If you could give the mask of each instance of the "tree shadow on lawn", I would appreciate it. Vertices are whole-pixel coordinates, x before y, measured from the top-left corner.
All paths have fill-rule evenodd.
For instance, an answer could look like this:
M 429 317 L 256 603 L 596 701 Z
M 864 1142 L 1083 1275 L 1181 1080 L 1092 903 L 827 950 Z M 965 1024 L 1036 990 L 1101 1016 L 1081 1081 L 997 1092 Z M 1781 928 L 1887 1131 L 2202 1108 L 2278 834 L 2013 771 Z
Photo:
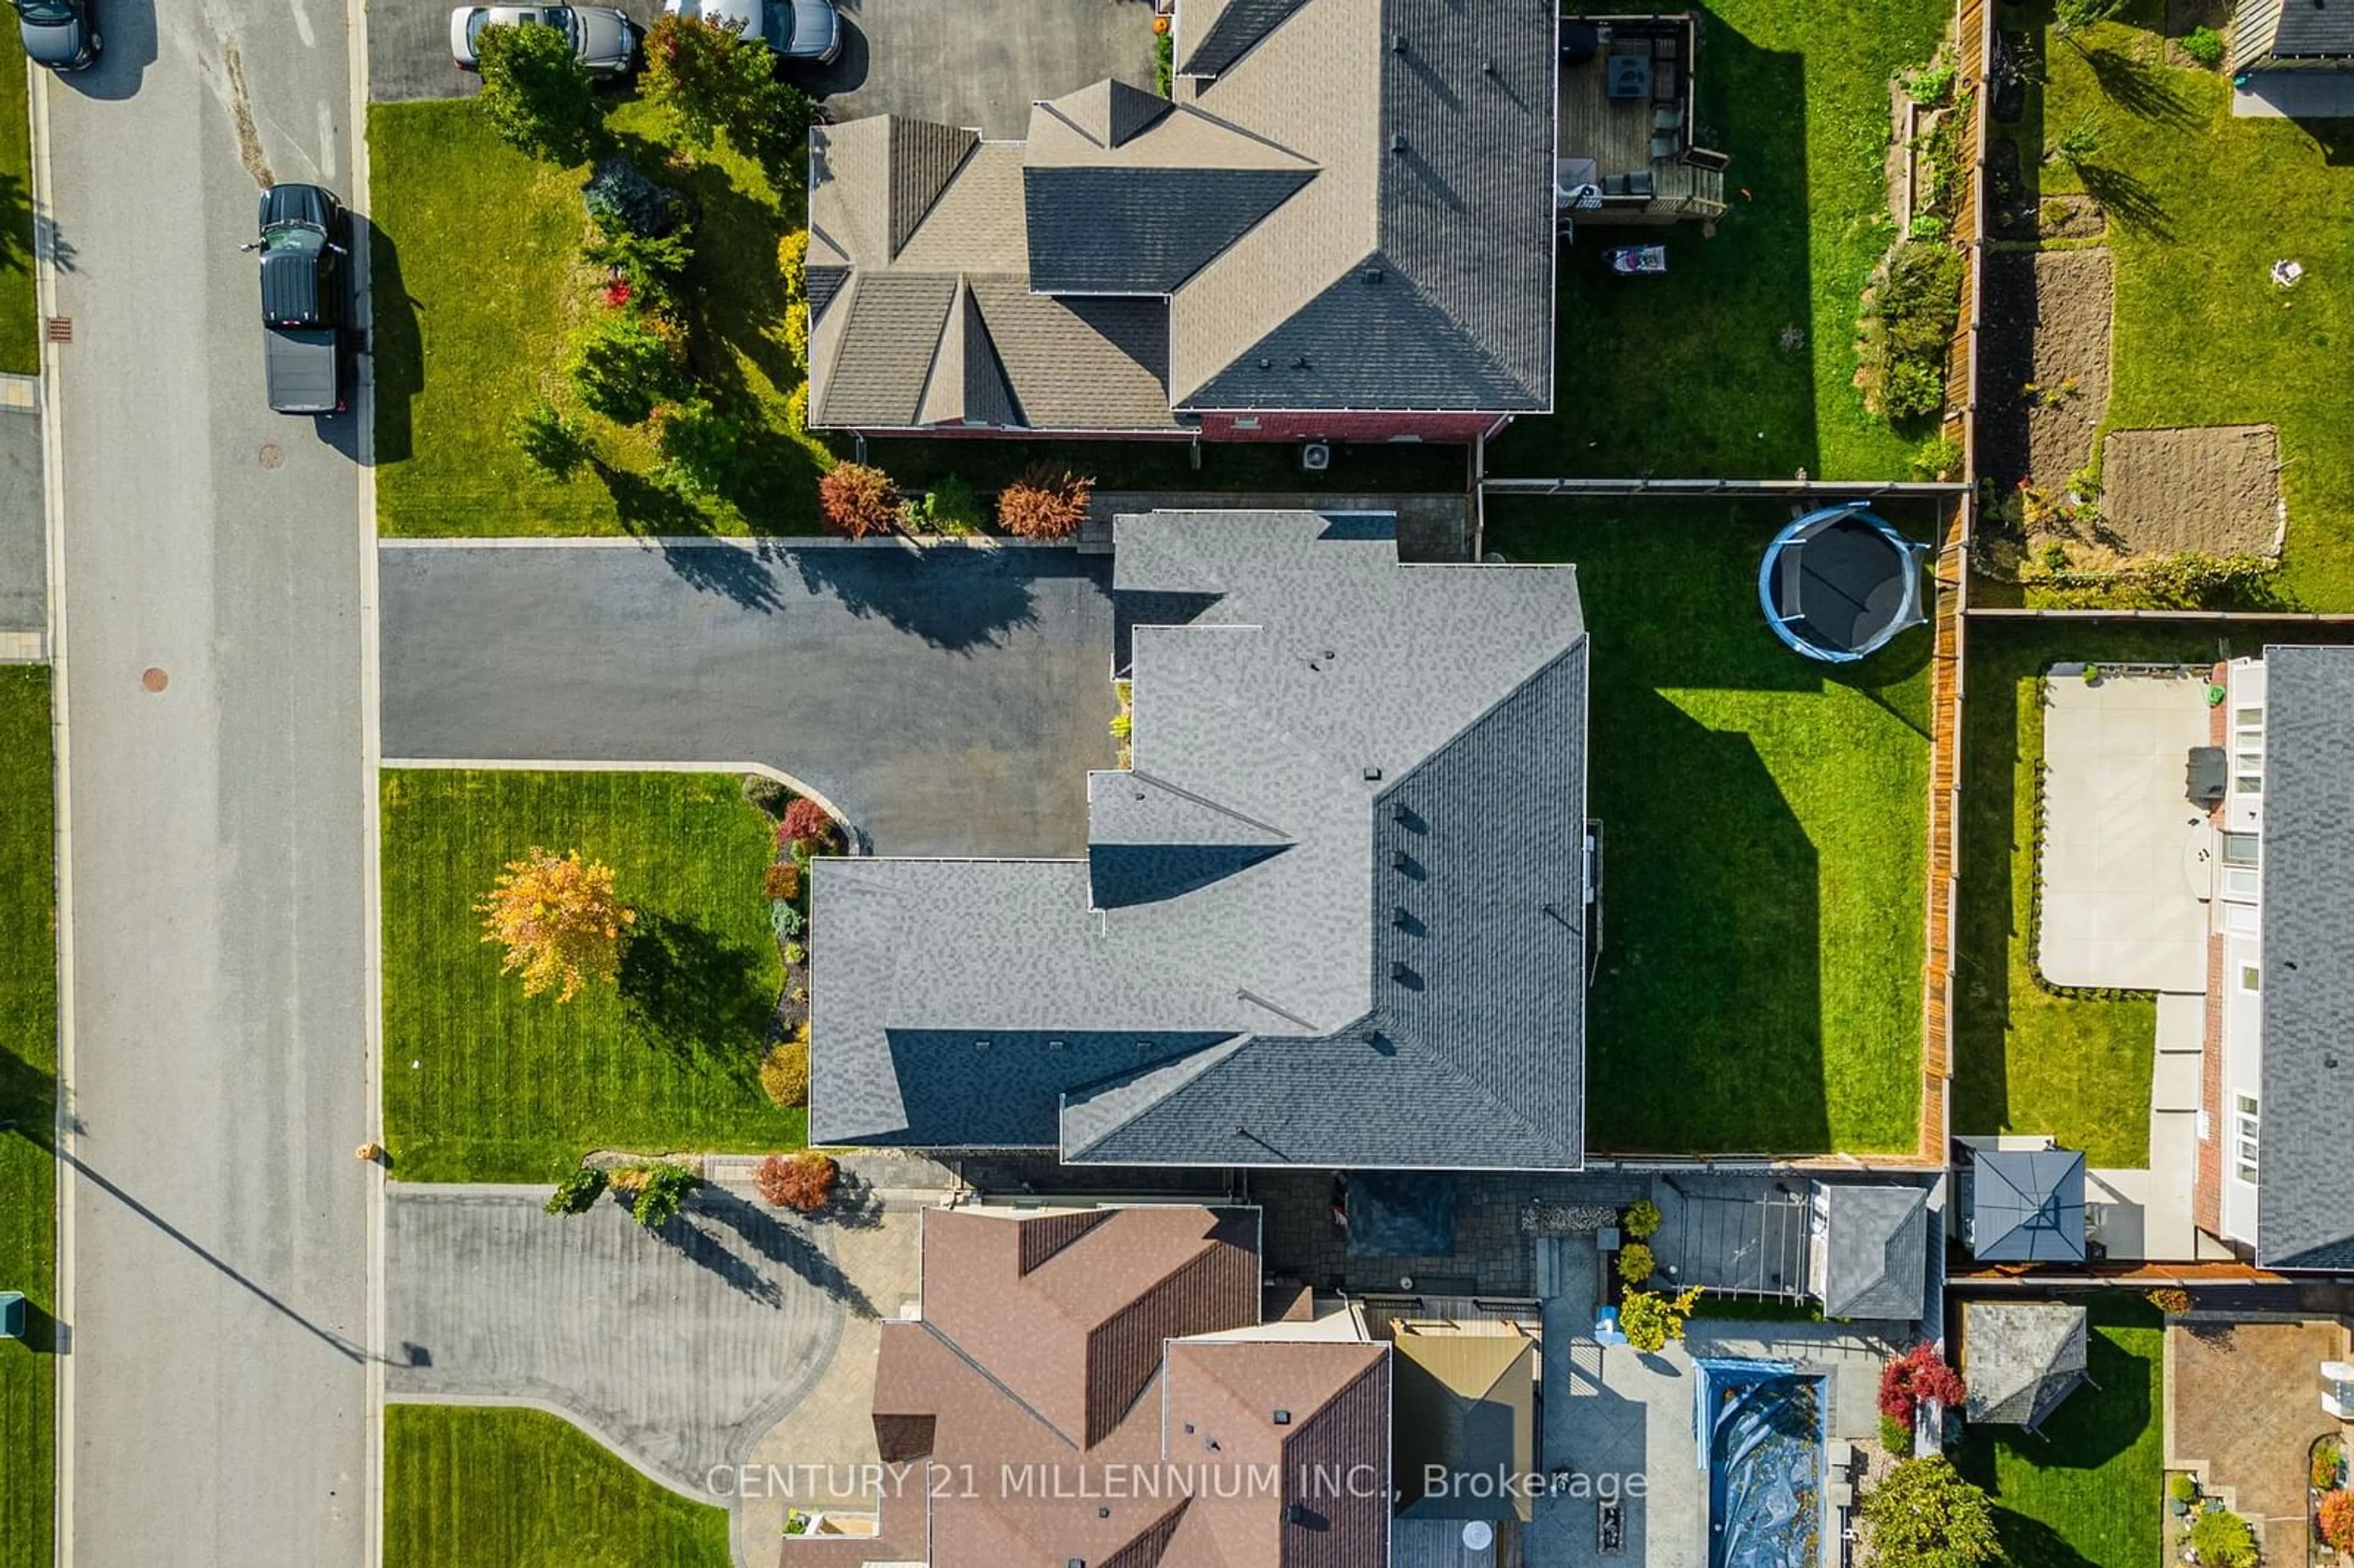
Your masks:
M 1746 734 L 1709 729 L 1653 691 L 1618 691 L 1594 705 L 1594 754 L 1612 760 L 1594 777 L 1596 812 L 1603 820 L 1605 879 L 1599 967 L 1589 1002 L 1589 1138 L 1595 1150 L 1615 1153 L 1813 1152 L 1830 1149 L 1819 974 L 1819 893 L 1818 853 Z
M 764 979 L 762 955 L 753 949 L 731 945 L 701 927 L 658 913 L 642 912 L 623 951 L 618 977 L 624 1014 L 633 1033 L 647 1042 L 680 1055 L 707 1060 L 734 1080 L 748 1085 L 755 1079 L 759 1045 L 768 1031 L 777 1000 Z
M 722 595 L 744 609 L 770 613 L 783 607 L 773 566 L 777 548 L 765 543 L 698 543 L 716 534 L 713 519 L 705 512 L 646 477 L 592 456 L 589 466 L 606 486 L 624 531 L 653 544 L 673 573 L 697 590 Z
M 696 1262 L 717 1272 L 736 1287 L 767 1302 L 779 1303 L 782 1298 L 774 1282 L 716 1231 L 688 1223 L 705 1215 L 734 1233 L 737 1243 L 760 1260 L 782 1266 L 861 1318 L 875 1319 L 879 1313 L 871 1299 L 800 1226 L 725 1189 L 706 1184 L 693 1193 L 680 1217 L 663 1228 L 664 1235 L 679 1245 Z
M 2172 239 L 2175 231 L 2153 187 L 2132 172 L 2115 166 L 2088 163 L 2078 166 L 2076 172 L 2085 189 L 2124 229 L 2162 239 Z
M 1724 183 L 1729 207 L 1707 238 L 1695 220 L 1663 228 L 1585 227 L 1558 249 L 1553 413 L 1520 418 L 1490 449 L 1490 471 L 1509 474 L 1748 475 L 1823 471 L 1816 412 L 1814 339 L 1831 333 L 1843 344 L 1853 323 L 1814 321 L 1807 93 L 1802 55 L 1763 48 L 1721 18 L 1702 12 L 1699 79 L 1702 132 L 1734 160 Z M 1610 272 L 1603 251 L 1617 244 L 1664 243 L 1670 263 L 1667 275 L 1628 279 Z M 1564 157 L 1589 151 L 1564 144 Z
M 2105 98 L 2137 118 L 2178 128 L 2190 128 L 2199 123 L 2200 118 L 2167 68 L 2113 48 L 2104 48 L 2081 51 Z

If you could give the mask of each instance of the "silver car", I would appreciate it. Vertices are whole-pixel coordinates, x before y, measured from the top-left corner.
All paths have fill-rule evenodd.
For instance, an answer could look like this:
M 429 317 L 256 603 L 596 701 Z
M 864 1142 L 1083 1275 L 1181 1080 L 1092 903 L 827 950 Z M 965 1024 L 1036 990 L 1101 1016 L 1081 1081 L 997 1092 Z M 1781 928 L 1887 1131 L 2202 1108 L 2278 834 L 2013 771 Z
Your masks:
M 620 10 L 602 7 L 494 5 L 462 7 L 451 13 L 450 45 L 452 61 L 460 69 L 478 69 L 477 41 L 484 27 L 537 23 L 554 28 L 570 40 L 577 58 L 592 75 L 613 76 L 627 71 L 640 40 L 636 26 Z
M 832 0 L 663 0 L 665 12 L 725 26 L 764 43 L 780 56 L 790 60 L 826 63 L 837 58 L 843 48 L 842 27 Z

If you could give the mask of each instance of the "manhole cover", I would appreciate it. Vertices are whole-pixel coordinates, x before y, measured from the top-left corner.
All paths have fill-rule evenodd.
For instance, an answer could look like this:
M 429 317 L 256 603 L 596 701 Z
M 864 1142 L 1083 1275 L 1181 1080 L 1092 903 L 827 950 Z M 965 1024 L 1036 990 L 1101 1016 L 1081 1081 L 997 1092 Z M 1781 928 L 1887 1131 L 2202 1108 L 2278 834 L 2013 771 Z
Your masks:
M 162 667 L 148 667 L 141 677 L 143 686 L 150 693 L 161 693 L 167 687 L 169 679 L 167 673 Z
M 266 470 L 274 470 L 281 467 L 284 460 L 284 452 L 281 446 L 273 441 L 264 443 L 259 450 L 258 460 L 260 467 Z

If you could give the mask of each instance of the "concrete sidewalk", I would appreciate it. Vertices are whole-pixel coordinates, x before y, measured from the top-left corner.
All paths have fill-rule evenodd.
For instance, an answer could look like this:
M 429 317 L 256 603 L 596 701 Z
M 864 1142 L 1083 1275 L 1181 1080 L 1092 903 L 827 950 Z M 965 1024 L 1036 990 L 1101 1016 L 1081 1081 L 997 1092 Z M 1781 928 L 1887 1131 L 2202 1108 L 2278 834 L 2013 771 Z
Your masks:
M 0 375 L 0 662 L 39 662 L 47 658 L 48 596 L 48 535 L 44 491 L 39 381 L 31 376 Z

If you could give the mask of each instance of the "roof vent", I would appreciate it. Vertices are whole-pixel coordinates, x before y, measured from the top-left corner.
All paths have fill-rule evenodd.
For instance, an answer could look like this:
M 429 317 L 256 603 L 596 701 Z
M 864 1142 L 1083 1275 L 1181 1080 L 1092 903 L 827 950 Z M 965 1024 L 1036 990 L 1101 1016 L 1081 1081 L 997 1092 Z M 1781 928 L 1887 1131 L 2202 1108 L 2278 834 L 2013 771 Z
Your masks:
M 1394 153 L 1403 154 L 1408 151 L 1408 142 L 1406 137 L 1402 132 L 1394 136 L 1391 145 Z
M 1262 370 L 1272 369 L 1273 362 L 1270 357 L 1261 356 L 1258 361 L 1258 367 Z
M 1380 284 L 1384 280 L 1384 270 L 1377 266 L 1367 266 L 1361 274 L 1362 281 L 1368 284 Z
M 1287 1505 L 1285 1511 L 1285 1518 L 1288 1522 L 1294 1524 L 1304 1524 L 1308 1519 L 1308 1510 L 1304 1505 L 1296 1501 Z
M 1383 769 L 1377 766 L 1367 765 L 1363 770 L 1363 779 L 1366 781 L 1379 781 L 1383 776 Z
M 1047 1050 L 1057 1052 L 1066 1049 L 1066 1041 L 1059 1038 L 1054 1038 L 1047 1041 Z
M 1097 1511 L 1097 1519 L 1109 1519 L 1111 1511 L 1108 1506 L 1099 1506 Z
M 1412 972 L 1407 965 L 1401 961 L 1394 961 L 1391 966 L 1391 979 L 1403 982 L 1409 979 Z
M 1291 1420 L 1291 1411 L 1284 1408 L 1277 1408 L 1273 1410 L 1271 1418 L 1274 1425 L 1288 1425 Z
M 985 1038 L 975 1039 L 973 1049 L 977 1052 L 984 1052 L 989 1049 L 991 1042 Z
M 1185 1422 L 1182 1428 L 1185 1435 L 1193 1435 L 1195 1431 L 1194 1423 Z
M 1218 1440 L 1214 1436 L 1204 1436 L 1202 1440 L 1202 1446 L 1205 1451 L 1217 1451 L 1221 1447 Z
M 1482 60 L 1480 69 L 1484 74 L 1492 77 L 1497 74 L 1497 69 L 1494 61 L 1490 58 Z
M 1405 54 L 1408 46 L 1408 38 L 1405 33 L 1400 32 L 1394 35 L 1392 42 L 1392 49 L 1394 53 Z M 2320 0 L 2315 0 L 2317 5 Z
M 1296 369 L 1306 369 L 1310 367 L 1310 362 L 1309 356 L 1303 353 L 1293 357 L 1292 367 Z

